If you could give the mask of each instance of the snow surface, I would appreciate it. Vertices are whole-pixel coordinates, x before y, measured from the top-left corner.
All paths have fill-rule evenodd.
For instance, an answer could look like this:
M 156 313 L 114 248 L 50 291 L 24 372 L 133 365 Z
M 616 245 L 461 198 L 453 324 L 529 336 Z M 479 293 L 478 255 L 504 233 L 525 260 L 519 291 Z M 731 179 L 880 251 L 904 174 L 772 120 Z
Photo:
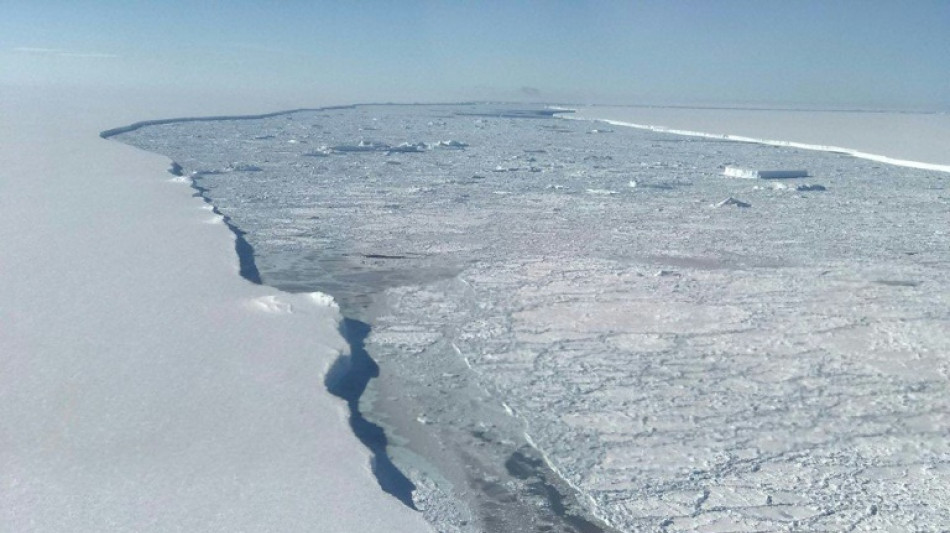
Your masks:
M 576 107 L 576 118 L 599 119 L 611 124 L 693 136 L 700 136 L 842 153 L 890 164 L 939 171 L 950 172 L 950 113 L 923 113 L 746 109 L 655 107 L 603 107 Z
M 421 517 L 381 491 L 370 470 L 368 454 L 348 427 L 345 403 L 328 395 L 323 382 L 325 371 L 347 347 L 337 332 L 339 313 L 326 295 L 289 295 L 239 278 L 232 234 L 202 203 L 188 186 L 169 178 L 168 159 L 97 137 L 101 130 L 152 116 L 174 116 L 200 108 L 193 99 L 126 93 L 100 94 L 93 91 L 4 87 L 0 96 L 0 316 L 0 532 L 190 531 L 428 531 Z
M 415 501 L 429 519 L 447 532 L 552 528 L 555 507 L 585 522 L 573 531 L 939 531 L 950 522 L 950 439 L 950 291 L 950 175 L 935 169 L 899 167 L 837 153 L 626 128 L 606 129 L 525 109 L 483 106 L 362 106 L 249 121 L 168 124 L 127 132 L 120 140 L 169 155 L 191 173 L 256 246 L 263 281 L 291 290 L 324 289 L 336 296 L 344 312 L 373 323 L 367 349 L 383 368 L 371 407 L 399 444 L 392 458 L 418 485 Z M 808 168 L 809 182 L 791 184 L 723 178 L 727 164 L 758 168 Z M 436 150 L 438 140 L 451 138 L 467 145 L 455 150 Z M 425 150 L 389 151 L 402 143 Z M 376 146 L 366 150 L 312 148 Z M 807 118 L 819 130 L 822 114 Z

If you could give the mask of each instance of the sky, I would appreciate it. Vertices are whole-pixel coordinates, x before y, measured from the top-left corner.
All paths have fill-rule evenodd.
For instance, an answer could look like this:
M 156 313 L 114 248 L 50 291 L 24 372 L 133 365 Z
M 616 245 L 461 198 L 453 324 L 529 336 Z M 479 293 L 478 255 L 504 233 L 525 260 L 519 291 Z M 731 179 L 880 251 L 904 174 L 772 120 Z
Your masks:
M 950 0 L 866 1 L 611 1 L 351 2 L 169 0 L 165 1 L 0 0 L 0 84 L 204 90 L 210 92 L 283 95 L 304 105 L 343 102 L 513 100 L 577 103 L 791 106 L 843 108 L 950 110 Z

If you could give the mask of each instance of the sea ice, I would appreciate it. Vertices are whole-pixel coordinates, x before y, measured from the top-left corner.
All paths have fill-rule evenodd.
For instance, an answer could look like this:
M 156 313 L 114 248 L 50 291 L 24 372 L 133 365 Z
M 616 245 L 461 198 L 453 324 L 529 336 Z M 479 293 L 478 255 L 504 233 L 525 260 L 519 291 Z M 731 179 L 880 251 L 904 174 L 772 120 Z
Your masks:
M 243 121 L 168 123 L 127 131 L 120 140 L 170 156 L 187 171 L 222 167 L 237 159 L 263 167 L 262 172 L 198 173 L 194 178 L 253 245 L 264 282 L 290 291 L 331 293 L 344 314 L 373 324 L 365 345 L 382 370 L 366 405 L 397 442 L 391 457 L 416 484 L 415 503 L 438 528 L 460 531 L 500 531 L 528 527 L 614 528 L 621 531 L 936 530 L 950 523 L 950 451 L 944 431 L 950 421 L 950 251 L 950 174 L 896 167 L 843 154 L 617 127 L 610 135 L 590 135 L 590 122 L 553 119 L 551 110 L 497 106 L 362 106 Z M 738 161 L 753 168 L 808 169 L 811 177 L 834 186 L 819 194 L 798 194 L 720 177 L 723 168 Z M 332 157 L 307 157 L 306 145 L 351 146 L 360 125 L 373 122 L 377 147 L 400 145 L 410 130 L 421 139 L 458 138 L 466 149 L 402 153 L 379 149 L 344 150 Z M 724 198 L 730 206 L 754 204 L 754 209 L 708 209 Z M 247 142 L 265 131 L 274 138 Z

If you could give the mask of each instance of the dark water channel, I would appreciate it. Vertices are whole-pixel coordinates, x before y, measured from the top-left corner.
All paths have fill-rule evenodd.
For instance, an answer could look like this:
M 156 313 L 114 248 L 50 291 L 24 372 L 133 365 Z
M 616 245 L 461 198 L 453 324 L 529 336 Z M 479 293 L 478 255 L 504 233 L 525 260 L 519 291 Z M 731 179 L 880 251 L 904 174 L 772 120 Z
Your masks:
M 350 346 L 350 355 L 339 359 L 328 373 L 325 382 L 328 391 L 346 401 L 350 410 L 350 426 L 358 438 L 373 454 L 372 464 L 373 472 L 383 490 L 395 497 L 408 507 L 416 509 L 412 499 L 412 494 L 416 487 L 393 463 L 387 452 L 388 440 L 383 428 L 366 419 L 360 409 L 360 401 L 370 381 L 379 376 L 379 367 L 368 354 L 365 348 L 365 341 L 371 330 L 370 325 L 352 318 L 344 318 L 340 331 Z

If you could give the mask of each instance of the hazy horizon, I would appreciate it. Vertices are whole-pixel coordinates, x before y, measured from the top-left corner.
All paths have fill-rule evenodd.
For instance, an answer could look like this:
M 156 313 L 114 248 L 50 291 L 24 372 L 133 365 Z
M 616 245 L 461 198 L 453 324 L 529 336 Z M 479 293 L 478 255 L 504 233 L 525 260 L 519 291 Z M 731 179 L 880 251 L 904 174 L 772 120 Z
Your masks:
M 490 2 L 475 4 L 414 2 L 396 7 L 380 1 L 348 5 L 299 2 L 263 5 L 240 1 L 225 8 L 174 1 L 158 6 L 105 1 L 69 3 L 8 1 L 0 24 L 0 85 L 103 87 L 254 94 L 302 102 L 518 100 L 604 104 L 794 107 L 950 111 L 950 2 L 932 1 L 901 4 L 890 2 L 797 2 L 784 4 L 738 1 L 712 3 L 691 1 L 643 3 L 597 2 Z

